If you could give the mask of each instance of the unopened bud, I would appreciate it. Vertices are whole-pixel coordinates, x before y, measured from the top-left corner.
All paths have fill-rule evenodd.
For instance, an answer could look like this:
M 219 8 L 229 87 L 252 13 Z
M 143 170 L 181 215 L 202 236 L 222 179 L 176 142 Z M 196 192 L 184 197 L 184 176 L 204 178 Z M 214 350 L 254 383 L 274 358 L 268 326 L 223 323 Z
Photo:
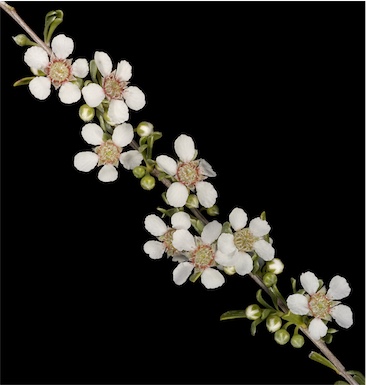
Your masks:
M 13 37 L 13 39 L 17 45 L 22 46 L 30 46 L 37 45 L 36 43 L 30 40 L 27 36 L 23 34 L 16 35 L 18 36 Z
M 213 205 L 213 206 L 207 209 L 207 214 L 210 216 L 215 216 L 219 215 L 219 209 L 217 205 Z
M 133 174 L 136 178 L 140 179 L 145 176 L 146 172 L 146 168 L 143 166 L 138 166 L 133 169 Z
M 139 124 L 136 129 L 137 134 L 141 137 L 145 137 L 150 135 L 153 131 L 154 126 L 149 122 L 144 121 L 144 122 L 139 123 Z
M 262 311 L 260 307 L 256 304 L 251 304 L 253 305 L 249 305 L 245 310 L 245 313 L 246 317 L 250 320 L 255 320 L 260 318 L 262 313 Z
M 263 281 L 266 286 L 269 287 L 270 287 L 277 283 L 277 276 L 273 273 L 266 273 L 263 277 Z
M 152 190 L 155 186 L 155 178 L 152 176 L 148 174 L 147 173 L 140 181 L 141 187 L 146 190 Z
M 95 111 L 94 108 L 91 107 L 86 104 L 83 104 L 79 109 L 79 117 L 85 122 L 89 122 L 93 119 L 95 115 Z
M 223 270 L 224 270 L 224 272 L 228 275 L 233 275 L 237 272 L 236 271 L 234 266 L 225 266 Z
M 299 334 L 295 334 L 291 339 L 291 345 L 295 348 L 300 348 L 304 345 L 305 341 L 303 336 Z
M 193 208 L 198 208 L 199 206 L 199 201 L 196 195 L 194 194 L 190 194 L 188 197 L 186 204 L 186 207 L 190 209 Z
M 284 329 L 280 329 L 275 332 L 274 338 L 277 343 L 281 345 L 285 345 L 290 339 L 290 335 L 288 331 Z
M 282 321 L 280 317 L 276 315 L 271 315 L 267 317 L 266 322 L 266 326 L 268 330 L 269 331 L 273 333 L 280 329 L 282 325 Z
M 267 271 L 275 274 L 279 274 L 283 272 L 284 268 L 284 265 L 282 261 L 278 258 L 273 258 L 272 260 L 267 262 Z

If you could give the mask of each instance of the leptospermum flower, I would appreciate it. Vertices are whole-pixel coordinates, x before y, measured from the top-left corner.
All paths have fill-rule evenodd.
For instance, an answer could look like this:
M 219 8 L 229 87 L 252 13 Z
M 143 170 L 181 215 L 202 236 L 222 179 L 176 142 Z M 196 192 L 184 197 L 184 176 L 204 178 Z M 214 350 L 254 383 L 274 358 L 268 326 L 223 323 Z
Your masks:
M 353 315 L 352 310 L 348 306 L 341 304 L 338 300 L 345 298 L 350 294 L 351 289 L 346 279 L 338 275 L 334 276 L 330 281 L 328 291 L 325 286 L 319 287 L 319 281 L 313 272 L 308 271 L 300 275 L 300 282 L 305 291 L 304 295 L 298 293 L 290 295 L 287 299 L 287 305 L 292 313 L 300 315 L 307 315 L 314 318 L 311 320 L 308 327 L 310 335 L 316 340 L 318 340 L 327 334 L 328 328 L 326 324 L 323 320 L 328 321 L 334 319 L 338 325 L 344 328 L 349 328 L 353 323 Z
M 273 260 L 275 253 L 273 246 L 263 238 L 268 234 L 271 228 L 266 220 L 262 220 L 259 216 L 251 220 L 248 227 L 246 227 L 248 220 L 247 215 L 243 209 L 236 207 L 229 213 L 229 223 L 234 233 L 222 233 L 218 240 L 218 245 L 217 260 L 221 265 L 229 267 L 233 266 L 239 275 L 245 275 L 252 271 L 253 267 L 253 262 L 250 253 L 254 252 L 265 261 Z
M 85 78 L 89 71 L 88 63 L 86 59 L 78 59 L 73 62 L 72 59 L 68 59 L 74 49 L 74 43 L 72 39 L 61 34 L 53 38 L 51 42 L 52 55 L 49 57 L 46 51 L 42 48 L 38 46 L 33 46 L 27 49 L 24 56 L 24 60 L 31 69 L 33 73 L 39 74 L 29 82 L 29 91 L 38 99 L 44 100 L 51 94 L 51 84 L 58 91 L 58 95 L 61 101 L 66 104 L 71 104 L 77 102 L 81 97 L 81 89 L 72 82 L 78 80 L 75 78 Z
M 84 172 L 88 172 L 98 166 L 102 166 L 98 173 L 98 179 L 103 182 L 114 182 L 118 177 L 118 173 L 117 169 L 120 162 L 126 169 L 131 170 L 141 164 L 143 158 L 140 152 L 136 150 L 132 150 L 123 152 L 123 148 L 132 142 L 134 135 L 132 124 L 126 123 L 122 124 L 115 127 L 111 139 L 103 140 L 104 133 L 101 127 L 95 123 L 89 123 L 83 126 L 81 134 L 84 140 L 89 144 L 96 146 L 92 151 L 83 151 L 75 155 L 74 160 L 74 165 L 77 170 Z
M 97 51 L 94 56 L 95 63 L 102 76 L 102 84 L 91 83 L 82 89 L 82 93 L 85 101 L 90 107 L 96 107 L 105 99 L 109 101 L 108 112 L 108 116 L 114 124 L 123 123 L 129 119 L 129 113 L 128 108 L 136 111 L 141 109 L 146 103 L 144 94 L 137 86 L 129 86 L 129 81 L 132 75 L 132 67 L 126 60 L 122 60 L 117 64 L 117 68 L 112 71 L 113 65 L 111 58 L 105 52 Z
M 172 243 L 174 232 L 179 229 L 183 229 L 188 230 L 191 225 L 190 216 L 184 212 L 177 212 L 171 216 L 171 227 L 167 226 L 165 222 L 161 218 L 154 214 L 150 214 L 146 217 L 144 222 L 146 230 L 151 234 L 157 238 L 157 240 L 149 240 L 144 244 L 143 249 L 152 259 L 161 259 L 165 252 L 169 258 L 171 256 L 173 261 L 183 262 L 187 260 L 183 253 L 177 250 Z
M 222 286 L 225 281 L 224 277 L 220 271 L 216 269 L 218 265 L 216 261 L 216 242 L 222 230 L 222 226 L 218 221 L 214 220 L 206 225 L 203 229 L 200 237 L 192 235 L 188 230 L 182 229 L 176 230 L 173 235 L 172 245 L 178 250 L 186 253 L 188 261 L 179 263 L 173 272 L 173 281 L 178 285 L 182 285 L 192 273 L 201 273 L 201 283 L 208 289 L 213 289 Z
M 169 187 L 166 194 L 167 202 L 174 207 L 183 207 L 186 203 L 190 192 L 196 192 L 200 204 L 204 207 L 208 208 L 214 205 L 218 196 L 217 192 L 210 182 L 203 181 L 207 178 L 217 176 L 210 165 L 205 159 L 199 159 L 195 160 L 197 153 L 193 139 L 189 136 L 182 134 L 174 141 L 174 148 L 179 160 L 177 161 L 166 155 L 159 155 L 156 159 L 158 166 L 165 172 L 176 180 Z

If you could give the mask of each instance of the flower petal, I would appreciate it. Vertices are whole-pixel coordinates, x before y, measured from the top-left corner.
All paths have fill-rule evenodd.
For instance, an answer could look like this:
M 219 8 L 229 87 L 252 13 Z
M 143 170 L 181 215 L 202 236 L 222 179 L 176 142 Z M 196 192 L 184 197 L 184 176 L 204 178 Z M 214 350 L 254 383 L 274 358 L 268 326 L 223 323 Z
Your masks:
M 332 278 L 332 279 L 329 284 L 329 288 L 327 292 L 327 296 L 328 298 L 337 300 L 342 299 L 346 297 L 350 294 L 351 290 L 350 286 L 345 278 L 338 275 L 337 275 Z
M 208 289 L 213 289 L 217 288 L 221 286 L 225 283 L 225 279 L 223 275 L 217 270 L 212 268 L 209 268 L 205 269 L 201 276 L 201 281 L 204 286 Z
M 252 219 L 249 224 L 249 228 L 252 233 L 255 237 L 261 237 L 269 233 L 269 232 L 271 228 L 266 220 L 263 220 L 259 217 Z
M 190 228 L 191 224 L 191 222 L 189 214 L 185 212 L 181 212 L 181 211 L 172 215 L 171 220 L 172 227 L 175 229 L 184 229 L 188 230 Z
M 58 58 L 65 59 L 69 56 L 70 56 L 74 49 L 74 43 L 72 39 L 68 37 L 67 38 L 64 34 L 60 34 L 53 38 L 53 39 L 51 43 L 51 47 L 53 52 Z
M 116 168 L 112 165 L 108 164 L 103 166 L 98 173 L 98 179 L 103 182 L 111 182 L 115 181 L 118 177 L 118 172 Z
M 146 103 L 146 100 L 145 95 L 138 87 L 134 86 L 129 86 L 124 90 L 123 94 L 123 98 L 124 98 L 127 105 L 130 109 L 137 111 L 144 107 Z
M 143 246 L 143 249 L 146 254 L 148 254 L 151 259 L 161 259 L 165 251 L 165 247 L 163 243 L 155 240 L 149 240 L 151 241 L 147 241 Z
M 46 68 L 49 63 L 49 58 L 47 52 L 42 48 L 37 46 L 33 46 L 29 48 L 25 52 L 24 56 L 24 60 L 27 65 L 32 68 L 43 70 Z
M 209 177 L 214 177 L 217 175 L 215 171 L 214 171 L 212 167 L 206 160 L 202 159 L 200 159 L 199 162 L 199 166 L 202 174 Z
M 217 246 L 220 251 L 221 252 L 228 255 L 233 255 L 233 254 L 237 249 L 234 243 L 234 235 L 229 233 L 223 233 L 219 236 Z
M 83 126 L 81 131 L 81 135 L 85 141 L 89 144 L 94 145 L 101 145 L 103 142 L 103 131 L 101 127 L 98 124 L 94 123 L 88 123 Z
M 180 251 L 191 251 L 195 249 L 196 247 L 195 241 L 193 235 L 188 231 L 184 229 L 177 229 L 173 234 L 173 236 L 172 243 L 175 248 Z
M 312 295 L 312 294 L 316 293 L 319 287 L 319 281 L 315 274 L 309 271 L 308 272 L 302 273 L 300 276 L 300 281 L 302 286 L 308 294 Z
M 84 87 L 83 87 L 81 91 L 84 99 L 86 103 L 87 104 L 91 107 L 96 107 L 104 100 L 105 96 L 103 88 L 99 85 L 94 83 L 91 83 Z
M 189 194 L 188 189 L 182 183 L 178 182 L 173 182 L 169 187 L 166 193 L 166 196 L 167 200 L 171 206 L 176 207 L 182 207 L 186 204 Z
M 196 189 L 197 197 L 200 203 L 203 207 L 208 208 L 212 207 L 216 202 L 217 196 L 218 198 L 218 194 L 217 192 L 211 183 L 203 181 L 201 181 L 196 183 Z
M 125 81 L 129 81 L 132 76 L 132 67 L 130 64 L 130 63 L 125 60 L 121 60 L 117 65 L 116 73 L 116 77 L 120 80 Z
M 230 212 L 229 217 L 229 221 L 231 225 L 232 228 L 236 231 L 243 229 L 246 225 L 247 223 L 248 217 L 246 213 L 242 208 L 236 207 Z
M 112 139 L 115 144 L 120 147 L 124 147 L 132 142 L 134 135 L 133 127 L 131 124 L 127 123 L 123 123 L 123 124 L 116 126 L 114 130 L 112 135 Z
M 250 273 L 253 269 L 253 261 L 249 254 L 244 252 L 237 252 L 234 256 L 234 264 L 236 272 L 240 275 L 243 276 Z
M 196 153 L 195 146 L 193 139 L 191 137 L 184 134 L 182 134 L 175 140 L 174 145 L 174 147 L 175 151 L 179 158 L 182 162 L 187 162 L 191 161 L 194 157 Z
M 261 258 L 265 261 L 269 261 L 273 259 L 275 254 L 275 250 L 271 244 L 264 240 L 260 240 L 255 242 L 253 246 L 255 251 L 259 256 Z
M 299 294 L 293 294 L 288 296 L 287 301 L 287 305 L 291 312 L 295 314 L 302 315 L 307 315 L 309 312 L 308 302 L 307 298 L 303 295 Z
M 102 75 L 104 77 L 108 76 L 112 71 L 113 66 L 112 61 L 108 54 L 104 52 L 98 51 L 96 51 L 94 55 L 94 59 L 98 69 Z
M 147 215 L 144 221 L 144 225 L 147 231 L 148 231 L 153 235 L 157 237 L 161 236 L 167 232 L 168 228 L 166 224 L 161 218 L 154 214 Z
M 78 86 L 77 85 L 70 82 L 67 82 L 60 87 L 58 95 L 62 103 L 69 104 L 75 103 L 80 100 L 81 96 L 81 92 Z
M 173 271 L 173 281 L 178 285 L 182 285 L 188 278 L 191 274 L 192 271 L 194 267 L 190 262 L 182 262 L 177 265 L 177 266 Z
M 99 159 L 98 155 L 96 153 L 89 151 L 83 151 L 85 152 L 80 152 L 74 156 L 74 165 L 77 170 L 84 172 L 88 172 L 95 168 L 98 163 Z
M 344 328 L 349 328 L 353 323 L 353 313 L 350 307 L 342 304 L 340 304 L 336 306 L 332 308 L 331 307 L 330 313 L 337 323 L 339 325 Z
M 111 120 L 116 124 L 118 124 L 126 122 L 129 118 L 129 113 L 128 108 L 125 102 L 121 100 L 111 100 L 108 111 L 108 115 Z
M 314 318 L 310 323 L 308 329 L 311 336 L 316 340 L 318 340 L 326 335 L 327 333 L 328 328 L 321 319 L 317 318 Z
M 140 165 L 142 163 L 143 157 L 141 153 L 137 150 L 129 150 L 131 151 L 122 152 L 119 159 L 124 168 L 128 170 L 132 170 L 136 167 Z
M 50 95 L 51 91 L 51 81 L 46 77 L 36 77 L 30 81 L 29 85 L 29 89 L 33 96 L 40 100 L 44 100 Z
M 176 174 L 177 170 L 177 162 L 172 158 L 166 155 L 160 155 L 156 157 L 156 161 L 159 167 L 166 173 L 172 176 L 174 176 Z
M 234 254 L 230 255 L 222 253 L 220 250 L 217 250 L 215 256 L 215 262 L 223 266 L 234 266 Z
M 83 58 L 78 58 L 80 59 L 75 60 L 72 65 L 72 69 L 73 75 L 80 78 L 84 78 L 88 75 L 89 71 L 89 65 L 87 60 Z
M 202 231 L 201 235 L 202 241 L 206 244 L 212 244 L 213 242 L 217 240 L 221 233 L 222 228 L 222 224 L 217 221 L 218 220 L 214 220 L 205 225 Z

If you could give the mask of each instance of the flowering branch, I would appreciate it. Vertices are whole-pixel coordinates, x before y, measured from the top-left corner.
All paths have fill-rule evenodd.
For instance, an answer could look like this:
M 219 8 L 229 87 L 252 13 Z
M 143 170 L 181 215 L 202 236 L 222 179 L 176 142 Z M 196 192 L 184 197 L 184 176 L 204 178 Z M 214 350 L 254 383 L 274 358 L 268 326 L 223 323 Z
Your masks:
M 290 341 L 293 348 L 301 348 L 304 344 L 303 333 L 322 353 L 311 352 L 310 358 L 333 369 L 351 385 L 364 384 L 363 373 L 347 370 L 327 346 L 332 340 L 335 329 L 328 327 L 328 323 L 334 320 L 343 328 L 349 328 L 354 323 L 351 309 L 339 301 L 350 294 L 350 288 L 346 279 L 338 275 L 331 280 L 328 287 L 310 270 L 299 275 L 302 288 L 296 289 L 296 279 L 292 281 L 293 293 L 285 298 L 280 292 L 277 285 L 278 277 L 283 271 L 283 262 L 276 257 L 265 212 L 250 221 L 242 208 L 236 206 L 229 214 L 228 221 L 222 224 L 215 220 L 208 220 L 204 214 L 213 217 L 218 214 L 217 191 L 208 180 L 217 174 L 206 160 L 198 157 L 198 151 L 192 138 L 187 135 L 180 135 L 174 143 L 176 158 L 165 155 L 152 156 L 154 143 L 163 136 L 148 122 L 141 122 L 135 129 L 129 122 L 129 110 L 140 111 L 145 105 L 145 95 L 138 87 L 130 84 L 132 73 L 131 65 L 123 59 L 114 69 L 112 60 L 105 52 L 97 51 L 91 61 L 81 58 L 74 61 L 70 59 L 74 46 L 73 40 L 62 34 L 52 38 L 55 29 L 62 21 L 62 11 L 52 11 L 46 15 L 44 40 L 40 39 L 19 16 L 14 8 L 0 1 L 0 7 L 16 21 L 33 40 L 20 35 L 14 39 L 19 46 L 30 46 L 25 53 L 24 59 L 34 76 L 21 79 L 15 85 L 28 85 L 33 96 L 40 100 L 48 99 L 53 86 L 63 104 L 72 104 L 84 99 L 84 103 L 79 109 L 79 116 L 85 124 L 81 133 L 84 140 L 93 147 L 92 151 L 81 151 L 74 157 L 74 166 L 78 171 L 89 172 L 98 167 L 98 180 L 104 183 L 117 181 L 119 165 L 132 172 L 144 190 L 154 189 L 156 179 L 168 189 L 161 196 L 169 208 L 158 208 L 162 216 L 151 214 L 145 218 L 145 229 L 155 238 L 146 242 L 142 248 L 151 259 L 160 259 L 165 254 L 178 264 L 173 272 L 173 281 L 180 286 L 188 280 L 195 282 L 200 279 L 206 289 L 215 289 L 224 285 L 226 277 L 234 274 L 247 275 L 260 287 L 256 297 L 258 304 L 252 304 L 244 310 L 229 311 L 221 315 L 221 320 L 245 318 L 251 321 L 251 331 L 254 336 L 258 324 L 264 322 L 278 344 L 283 345 Z M 262 296 L 263 291 L 272 302 L 267 302 Z M 290 327 L 294 328 L 293 336 L 287 331 Z M 170 218 L 170 224 L 165 224 L 164 218 Z M 133 149 L 125 152 L 127 145 Z M 191 232 L 191 226 L 196 232 L 194 236 Z

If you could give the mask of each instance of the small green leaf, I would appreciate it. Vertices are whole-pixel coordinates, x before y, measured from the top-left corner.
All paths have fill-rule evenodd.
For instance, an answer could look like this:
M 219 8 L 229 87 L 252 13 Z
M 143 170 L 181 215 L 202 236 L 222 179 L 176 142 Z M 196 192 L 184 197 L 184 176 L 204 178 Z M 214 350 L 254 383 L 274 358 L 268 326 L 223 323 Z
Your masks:
M 352 375 L 357 382 L 361 385 L 365 385 L 365 377 L 361 372 L 353 370 L 348 370 L 347 373 Z
M 220 320 L 236 319 L 241 318 L 246 318 L 245 311 L 246 310 L 231 310 L 233 311 L 228 311 L 224 313 L 220 316 Z
M 140 146 L 138 150 L 140 153 L 144 152 L 147 148 L 148 146 L 149 145 L 145 144 L 141 146 Z
M 14 87 L 23 85 L 27 85 L 29 84 L 31 80 L 35 78 L 34 76 L 30 77 L 26 77 L 21 79 L 17 81 L 13 84 Z
M 44 38 L 45 44 L 49 44 L 55 29 L 56 29 L 58 25 L 62 23 L 63 19 L 63 12 L 60 10 L 55 10 L 57 11 L 52 11 L 48 12 L 45 18 Z
M 282 319 L 286 321 L 288 321 L 292 323 L 301 327 L 302 326 L 304 326 L 304 321 L 302 316 L 291 313 L 291 311 L 288 312 L 288 313 L 282 316 Z
M 336 385 L 349 385 L 349 383 L 341 380 L 337 381 L 333 384 Z
M 224 222 L 222 228 L 221 233 L 227 233 L 232 234 L 232 231 L 230 222 Z
M 96 63 L 94 59 L 93 58 L 90 62 L 89 66 L 90 70 L 90 74 L 92 79 L 94 83 L 98 83 L 97 76 L 98 69 Z
M 264 309 L 262 312 L 261 316 L 262 320 L 266 319 L 272 312 L 273 314 L 273 310 L 269 309 Z
M 291 277 L 291 282 L 293 293 L 296 293 L 296 279 L 292 278 Z
M 250 327 L 251 335 L 254 336 L 255 336 L 256 332 L 256 329 L 258 325 L 262 322 L 264 321 L 260 318 L 256 320 L 251 323 L 251 329 Z
M 273 309 L 273 310 L 275 309 L 271 306 L 263 299 L 262 294 L 262 289 L 259 289 L 256 294 L 256 298 L 259 303 L 263 306 L 268 309 Z
M 154 139 L 154 141 L 155 141 L 161 138 L 162 137 L 162 133 L 157 131 L 154 131 L 152 135 Z
M 338 374 L 339 374 L 338 370 L 327 358 L 320 354 L 316 352 L 312 351 L 309 355 L 309 358 L 319 363 L 332 369 Z

